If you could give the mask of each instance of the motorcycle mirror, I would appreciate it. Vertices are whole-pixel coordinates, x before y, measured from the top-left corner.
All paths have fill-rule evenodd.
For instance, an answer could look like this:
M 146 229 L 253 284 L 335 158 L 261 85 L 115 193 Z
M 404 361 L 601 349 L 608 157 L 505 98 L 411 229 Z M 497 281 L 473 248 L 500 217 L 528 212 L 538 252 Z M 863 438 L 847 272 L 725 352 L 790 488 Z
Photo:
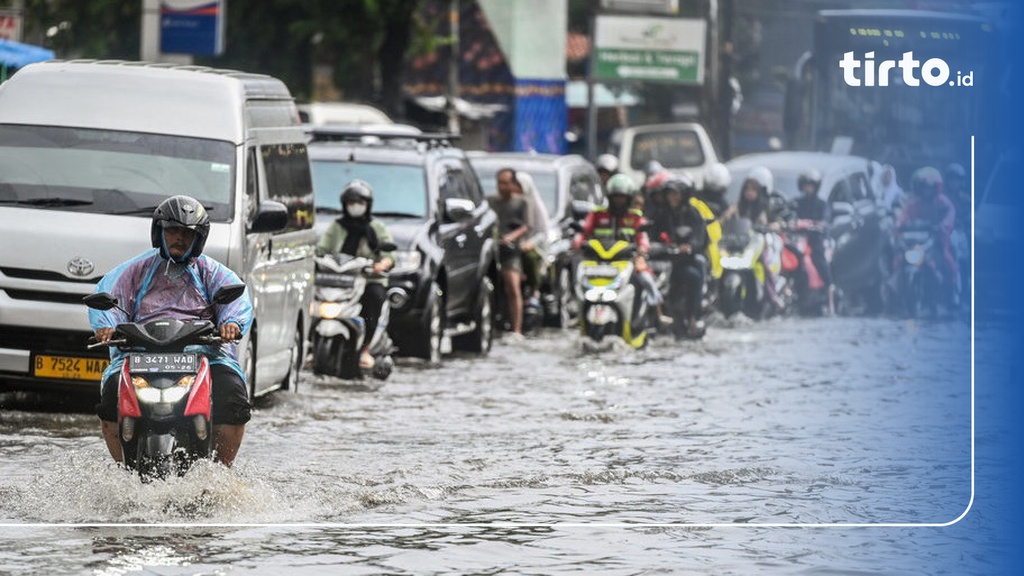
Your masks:
M 572 217 L 576 220 L 582 220 L 590 213 L 595 206 L 593 203 L 583 200 L 573 200 L 571 203 L 570 210 Z
M 229 303 L 241 297 L 246 288 L 246 284 L 234 284 L 220 287 L 214 294 L 212 300 L 214 304 L 219 304 L 221 305 Z
M 100 292 L 87 295 L 82 300 L 88 308 L 105 311 L 116 307 L 120 309 L 118 306 L 118 300 L 113 295 L 108 292 Z

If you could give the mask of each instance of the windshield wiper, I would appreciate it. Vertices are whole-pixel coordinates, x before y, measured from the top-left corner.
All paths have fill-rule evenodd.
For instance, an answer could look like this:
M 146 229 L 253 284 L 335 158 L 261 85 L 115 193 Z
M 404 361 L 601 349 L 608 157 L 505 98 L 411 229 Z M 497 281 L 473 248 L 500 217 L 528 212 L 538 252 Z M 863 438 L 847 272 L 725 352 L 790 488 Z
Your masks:
M 386 217 L 411 218 L 423 218 L 423 215 L 408 212 L 392 211 L 374 211 L 373 216 Z
M 9 204 L 16 204 L 46 207 L 54 207 L 71 206 L 90 205 L 94 203 L 93 201 L 67 198 L 54 197 L 50 198 L 16 199 L 6 199 L 0 200 L 0 203 Z
M 108 212 L 111 215 L 128 215 L 151 214 L 155 211 L 158 206 L 153 204 L 152 206 L 148 206 L 128 209 L 121 211 Z M 215 210 L 216 206 L 208 206 L 204 205 L 205 210 L 208 212 Z
M 316 206 L 316 212 L 320 213 L 321 212 L 331 214 L 341 214 L 342 212 L 340 209 L 326 206 Z

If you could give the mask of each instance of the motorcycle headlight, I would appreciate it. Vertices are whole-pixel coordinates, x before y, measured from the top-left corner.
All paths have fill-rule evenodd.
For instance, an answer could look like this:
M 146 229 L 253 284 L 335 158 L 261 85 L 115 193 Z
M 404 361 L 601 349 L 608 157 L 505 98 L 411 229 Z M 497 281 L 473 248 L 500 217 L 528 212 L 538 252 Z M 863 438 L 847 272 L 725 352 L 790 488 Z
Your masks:
M 321 302 L 318 307 L 318 313 L 319 317 L 327 319 L 335 319 L 342 313 L 343 306 L 340 302 Z
M 395 251 L 395 263 L 391 270 L 391 274 L 400 274 L 418 271 L 422 263 L 422 254 L 417 250 L 410 250 L 406 251 Z
M 906 251 L 904 255 L 907 263 L 913 266 L 917 266 L 921 264 L 924 260 L 924 251 L 918 248 L 914 248 Z
M 161 390 L 156 388 L 148 387 L 141 388 L 136 387 L 136 394 L 137 398 L 140 403 L 159 403 L 161 400 Z
M 176 386 L 171 388 L 164 389 L 162 392 L 162 396 L 163 402 L 170 403 L 175 403 L 182 399 L 187 394 L 189 390 L 187 387 Z

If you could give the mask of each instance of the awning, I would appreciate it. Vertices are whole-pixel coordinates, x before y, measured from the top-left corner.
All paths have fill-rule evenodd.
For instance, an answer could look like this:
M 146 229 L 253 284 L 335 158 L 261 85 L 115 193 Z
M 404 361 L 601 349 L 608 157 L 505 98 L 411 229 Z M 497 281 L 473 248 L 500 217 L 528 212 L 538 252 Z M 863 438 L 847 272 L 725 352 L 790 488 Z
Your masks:
M 8 40 L 4 39 L 0 39 L 0 64 L 9 68 L 20 68 L 32 63 L 54 59 L 55 55 L 53 51 L 42 47 Z
M 507 106 L 496 104 L 482 104 L 470 102 L 461 98 L 455 98 L 454 102 L 456 111 L 460 117 L 472 120 L 479 120 L 487 118 L 493 118 L 496 114 L 507 110 Z M 412 99 L 416 104 L 426 110 L 433 112 L 445 112 L 447 105 L 447 98 L 444 96 L 419 96 Z

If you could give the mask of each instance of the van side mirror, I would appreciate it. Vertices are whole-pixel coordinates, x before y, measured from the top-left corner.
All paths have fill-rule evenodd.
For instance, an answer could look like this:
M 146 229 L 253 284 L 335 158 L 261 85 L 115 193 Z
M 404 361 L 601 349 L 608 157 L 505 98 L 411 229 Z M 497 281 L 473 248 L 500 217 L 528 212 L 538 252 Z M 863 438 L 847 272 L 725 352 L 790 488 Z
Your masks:
M 444 201 L 444 215 L 447 222 L 455 222 L 464 221 L 471 218 L 476 206 L 471 200 L 458 198 L 449 198 Z
M 281 231 L 287 226 L 289 217 L 287 208 L 279 202 L 267 200 L 260 203 L 252 222 L 249 227 L 249 232 L 254 233 L 267 233 Z
M 246 288 L 246 284 L 233 284 L 220 287 L 213 295 L 212 300 L 214 304 L 223 305 L 234 301 L 241 297 Z

